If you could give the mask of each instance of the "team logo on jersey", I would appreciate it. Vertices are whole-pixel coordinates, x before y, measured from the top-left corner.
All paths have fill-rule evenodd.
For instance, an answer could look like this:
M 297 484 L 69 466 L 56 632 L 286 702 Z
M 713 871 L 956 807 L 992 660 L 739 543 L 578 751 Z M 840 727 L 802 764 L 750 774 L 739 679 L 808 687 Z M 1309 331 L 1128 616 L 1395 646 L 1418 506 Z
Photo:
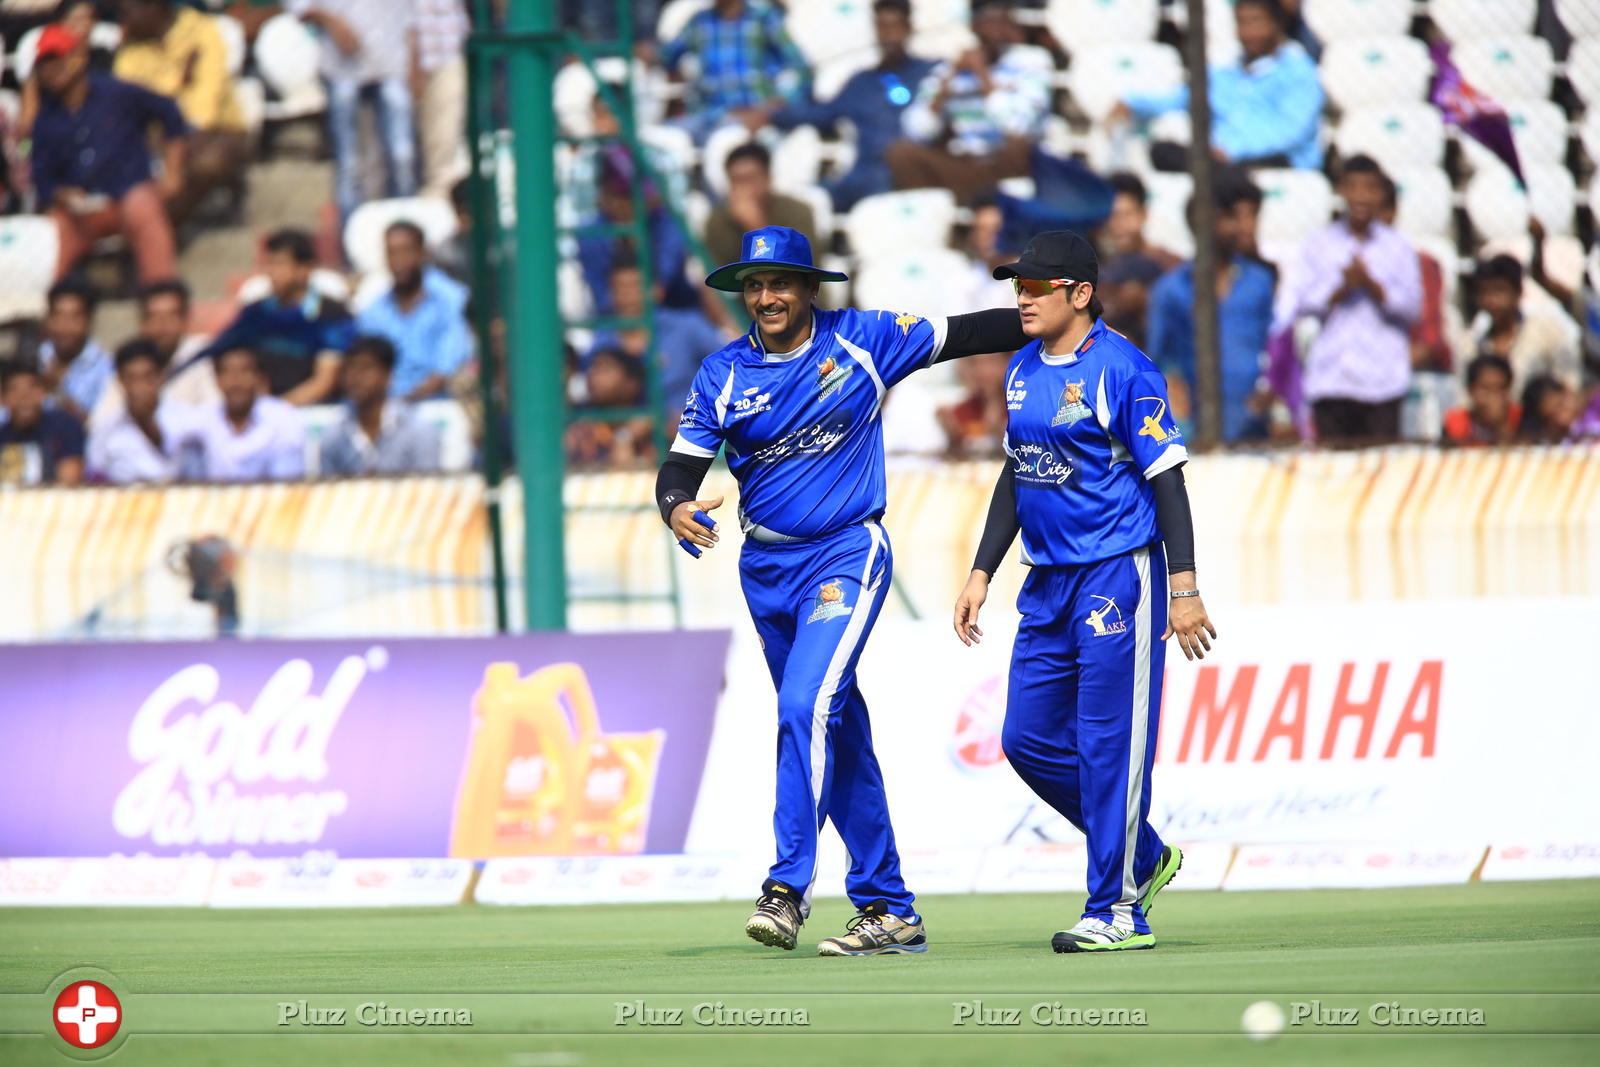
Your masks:
M 1150 401 L 1156 405 L 1154 414 L 1144 416 L 1142 426 L 1138 432 L 1139 436 L 1148 436 L 1158 444 L 1182 437 L 1181 433 L 1174 423 L 1164 429 L 1160 424 L 1167 412 L 1167 404 L 1159 397 L 1143 397 L 1138 399 L 1139 402 Z
M 764 236 L 756 236 L 751 255 L 752 259 L 766 258 L 770 258 L 774 251 Z
M 1085 382 L 1082 380 L 1066 383 L 1058 403 L 1058 409 L 1051 422 L 1051 426 L 1070 425 L 1091 417 L 1092 413 L 1083 400 Z
M 823 583 L 814 602 L 814 608 L 806 623 L 824 621 L 851 614 L 852 608 L 845 601 L 845 592 L 840 581 L 835 579 Z
M 1091 598 L 1103 602 L 1101 607 L 1091 611 L 1084 621 L 1092 629 L 1094 637 L 1107 636 L 1126 632 L 1127 625 L 1114 599 L 1091 594 Z
M 904 334 L 908 334 L 911 327 L 921 321 L 921 317 L 915 315 L 910 313 L 901 313 L 895 319 L 895 324 L 901 328 Z
M 746 390 L 743 396 L 734 403 L 733 422 L 737 420 L 769 410 L 771 406 L 771 393 L 761 393 L 758 387 Z
M 853 367 L 840 364 L 835 357 L 829 356 L 817 365 L 817 378 L 818 400 L 824 399 L 840 388 L 843 382 L 853 371 Z

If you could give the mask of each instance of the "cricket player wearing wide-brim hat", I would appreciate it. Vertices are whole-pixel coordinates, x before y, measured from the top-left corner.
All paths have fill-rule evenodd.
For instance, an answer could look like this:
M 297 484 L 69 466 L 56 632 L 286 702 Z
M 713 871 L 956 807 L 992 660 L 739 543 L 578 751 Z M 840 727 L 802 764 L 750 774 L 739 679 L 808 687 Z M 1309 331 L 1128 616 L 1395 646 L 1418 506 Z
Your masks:
M 968 645 L 982 639 L 977 620 L 992 576 L 1020 530 L 1023 562 L 1031 568 L 1018 599 L 1020 621 L 1012 653 L 1002 745 L 1011 765 L 1032 790 L 1086 835 L 1088 849 L 1088 899 L 1079 922 L 1051 939 L 1056 952 L 1099 951 L 1155 947 L 1146 916 L 1157 893 L 1181 867 L 1181 851 L 1164 843 L 1148 821 L 1166 639 L 1175 634 L 1187 657 L 1202 657 L 1216 635 L 1195 588 L 1193 529 L 1182 471 L 1188 452 L 1169 411 L 1165 380 L 1150 358 L 1100 319 L 1097 258 L 1088 239 L 1071 230 L 1039 233 L 1017 261 L 994 268 L 995 278 L 1012 280 L 1024 331 L 1033 340 L 1010 360 L 1007 375 L 1006 455 L 969 580 L 955 605 L 954 626 Z
M 1018 348 L 1027 341 L 1015 308 L 933 319 L 910 313 L 817 308 L 820 282 L 846 278 L 815 266 L 808 238 L 791 228 L 767 227 L 744 234 L 740 259 L 713 270 L 706 284 L 740 294 L 753 322 L 747 334 L 705 357 L 687 399 L 676 440 L 658 475 L 657 500 L 664 520 L 693 556 L 718 544 L 721 529 L 710 517 L 722 499 L 695 499 L 705 473 L 721 448 L 740 488 L 741 582 L 777 692 L 778 758 L 774 825 L 777 855 L 744 932 L 761 943 L 792 950 L 810 909 L 820 827 L 831 818 L 853 858 L 845 889 L 858 910 L 843 935 L 822 940 L 819 953 L 849 956 L 926 951 L 926 931 L 902 875 L 864 698 L 856 684 L 857 663 L 889 589 L 893 556 L 881 520 L 887 502 L 880 414 L 886 392 L 917 370 L 946 359 Z

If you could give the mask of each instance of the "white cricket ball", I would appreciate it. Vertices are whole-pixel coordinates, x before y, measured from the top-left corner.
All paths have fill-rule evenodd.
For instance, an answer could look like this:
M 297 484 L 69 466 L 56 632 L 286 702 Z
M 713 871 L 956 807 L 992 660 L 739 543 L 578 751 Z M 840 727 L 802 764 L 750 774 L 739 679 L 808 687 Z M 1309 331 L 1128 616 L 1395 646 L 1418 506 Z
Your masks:
M 1286 1026 L 1286 1015 L 1283 1008 L 1275 1002 L 1263 1000 L 1249 1005 L 1244 1011 L 1241 1018 L 1241 1026 L 1244 1033 L 1251 1039 L 1257 1041 L 1265 1041 L 1281 1033 Z

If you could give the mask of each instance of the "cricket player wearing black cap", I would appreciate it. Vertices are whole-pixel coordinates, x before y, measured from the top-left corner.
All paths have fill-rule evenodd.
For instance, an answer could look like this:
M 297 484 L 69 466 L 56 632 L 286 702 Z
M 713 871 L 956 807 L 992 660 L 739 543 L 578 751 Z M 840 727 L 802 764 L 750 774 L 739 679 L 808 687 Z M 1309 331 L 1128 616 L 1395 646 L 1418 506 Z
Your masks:
M 1216 635 L 1196 590 L 1192 523 L 1181 469 L 1188 456 L 1180 432 L 1170 417 L 1165 380 L 1144 352 L 1100 321 L 1097 258 L 1088 240 L 1073 231 L 1051 231 L 1032 238 L 1019 261 L 995 267 L 995 278 L 1012 278 L 1024 331 L 1033 340 L 1012 358 L 1007 373 L 1007 453 L 970 578 L 956 605 L 953 625 L 967 645 L 982 638 L 977 622 L 991 577 L 1020 529 L 1023 562 L 1031 568 L 1018 600 L 1021 618 L 1013 651 L 1002 743 L 1010 764 L 1032 789 L 1086 835 L 1088 847 L 1088 900 L 1080 921 L 1051 940 L 1056 952 L 1150 948 L 1156 943 L 1145 916 L 1154 898 L 1181 866 L 1181 851 L 1164 843 L 1147 821 L 1166 639 L 1175 633 L 1187 657 L 1202 657 Z M 1170 594 L 1157 584 L 1164 563 Z

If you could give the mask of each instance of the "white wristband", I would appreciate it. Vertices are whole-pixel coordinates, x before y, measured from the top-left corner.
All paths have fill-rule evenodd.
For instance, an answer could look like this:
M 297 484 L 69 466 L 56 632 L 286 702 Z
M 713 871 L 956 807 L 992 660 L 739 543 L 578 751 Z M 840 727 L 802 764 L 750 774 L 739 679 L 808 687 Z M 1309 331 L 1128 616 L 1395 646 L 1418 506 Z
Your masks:
M 1171 590 L 1169 595 L 1173 598 L 1197 597 L 1201 594 L 1197 588 L 1192 590 Z

